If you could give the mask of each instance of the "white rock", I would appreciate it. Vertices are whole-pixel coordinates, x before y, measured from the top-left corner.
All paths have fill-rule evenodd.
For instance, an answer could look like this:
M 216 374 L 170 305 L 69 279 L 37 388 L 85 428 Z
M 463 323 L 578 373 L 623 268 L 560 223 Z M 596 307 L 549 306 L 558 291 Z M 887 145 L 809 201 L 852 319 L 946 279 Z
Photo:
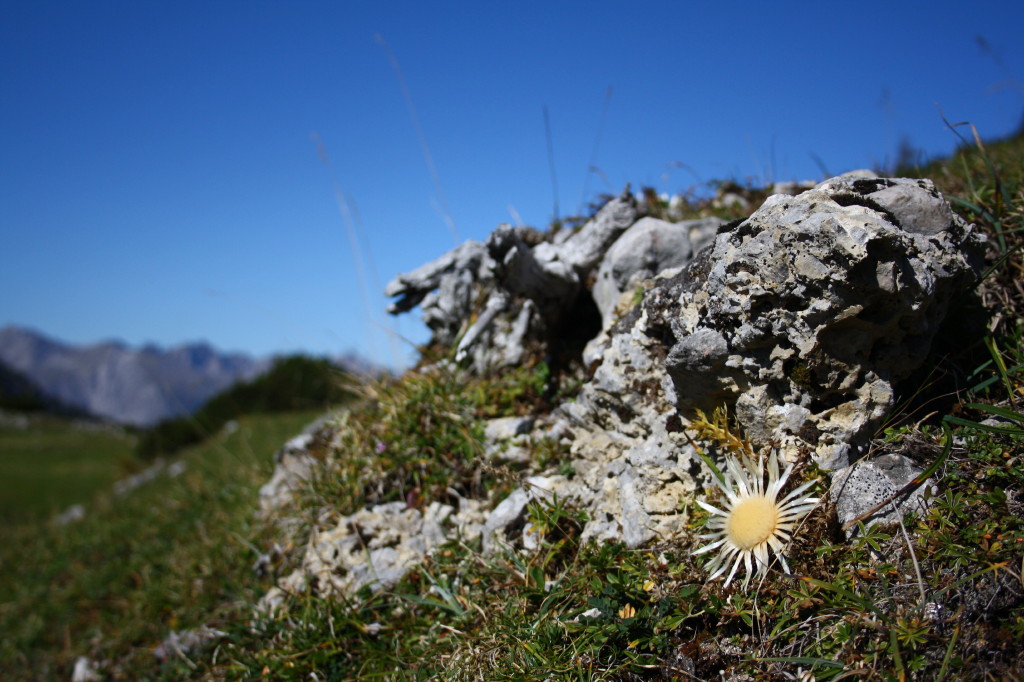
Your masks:
M 615 310 L 621 296 L 642 281 L 651 279 L 666 269 L 686 265 L 694 254 L 690 239 L 691 229 L 701 230 L 712 224 L 714 229 L 724 221 L 712 219 L 671 223 L 647 216 L 637 221 L 615 241 L 601 260 L 592 292 L 606 328 L 615 318 Z
M 70 506 L 64 511 L 56 517 L 56 521 L 57 525 L 67 525 L 82 520 L 85 516 L 86 511 L 84 506 L 81 504 L 75 504 Z
M 71 678 L 71 682 L 99 682 L 102 678 L 98 671 L 97 665 L 87 657 L 81 656 L 76 659 Z

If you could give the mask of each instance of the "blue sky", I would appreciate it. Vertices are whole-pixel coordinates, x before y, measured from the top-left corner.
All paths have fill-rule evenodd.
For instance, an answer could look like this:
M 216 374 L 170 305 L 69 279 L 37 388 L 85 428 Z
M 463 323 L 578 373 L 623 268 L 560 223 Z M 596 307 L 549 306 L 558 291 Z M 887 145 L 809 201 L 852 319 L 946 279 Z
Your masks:
M 428 336 L 415 315 L 387 319 L 382 288 L 390 278 L 438 256 L 456 243 L 442 215 L 445 205 L 460 239 L 482 239 L 501 221 L 546 226 L 554 211 L 542 111 L 550 112 L 561 213 L 570 213 L 598 193 L 647 184 L 670 194 L 718 178 L 764 181 L 821 178 L 818 158 L 832 174 L 891 160 L 902 137 L 931 155 L 950 152 L 956 140 L 939 117 L 938 104 L 951 121 L 970 120 L 987 139 L 1011 133 L 1024 114 L 1024 2 L 845 3 L 519 2 L 66 2 L 0 2 L 0 259 L 0 324 L 26 325 L 68 342 L 90 343 L 112 338 L 169 346 L 202 339 L 224 349 L 260 354 L 297 351 L 336 355 L 353 349 L 380 362 L 408 361 L 409 346 L 388 344 L 385 327 L 419 343 Z M 379 34 L 397 59 L 442 188 L 432 178 L 399 81 Z M 361 256 L 356 256 L 335 197 L 335 184 L 358 216 Z M 368 297 L 362 297 L 356 259 L 365 264 Z M 598 173 L 588 171 L 599 129 Z M 314 131 L 330 158 L 330 171 L 318 155 Z

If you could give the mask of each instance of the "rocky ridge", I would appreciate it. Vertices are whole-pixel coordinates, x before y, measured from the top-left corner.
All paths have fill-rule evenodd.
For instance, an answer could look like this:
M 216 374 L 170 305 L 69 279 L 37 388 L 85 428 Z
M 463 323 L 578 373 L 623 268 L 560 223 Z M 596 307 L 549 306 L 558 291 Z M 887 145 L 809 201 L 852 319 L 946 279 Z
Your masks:
M 921 472 L 898 454 L 860 461 L 894 401 L 898 386 L 922 365 L 949 315 L 965 309 L 981 268 L 985 240 L 953 213 L 929 181 L 880 177 L 861 171 L 833 178 L 798 193 L 773 194 L 747 219 L 726 224 L 713 219 L 669 223 L 649 217 L 629 191 L 610 201 L 579 231 L 547 233 L 501 225 L 484 243 L 469 242 L 387 285 L 394 314 L 420 307 L 437 344 L 456 348 L 455 365 L 423 370 L 492 373 L 535 357 L 577 356 L 590 371 L 577 396 L 548 413 L 487 424 L 489 458 L 522 464 L 522 485 L 500 499 L 460 499 L 458 504 L 382 504 L 359 510 L 314 533 L 307 541 L 301 566 L 262 599 L 264 609 L 278 608 L 287 594 L 313 589 L 321 594 L 395 585 L 405 570 L 448 539 L 480 540 L 485 551 L 534 546 L 524 510 L 531 499 L 556 496 L 589 512 L 584 538 L 622 541 L 632 547 L 685 534 L 690 500 L 709 483 L 708 474 L 685 432 L 697 412 L 727 406 L 746 435 L 761 448 L 776 448 L 787 462 L 813 462 L 830 476 L 841 523 L 859 517 Z M 277 472 L 261 493 L 261 512 L 270 515 L 287 503 L 289 491 L 314 475 L 320 460 L 309 450 L 312 442 L 340 443 L 344 417 L 323 422 L 279 452 Z M 568 448 L 570 461 L 540 470 L 530 466 L 529 449 L 547 439 Z M 895 501 L 901 508 L 922 503 L 920 494 Z M 886 521 L 884 509 L 868 519 Z

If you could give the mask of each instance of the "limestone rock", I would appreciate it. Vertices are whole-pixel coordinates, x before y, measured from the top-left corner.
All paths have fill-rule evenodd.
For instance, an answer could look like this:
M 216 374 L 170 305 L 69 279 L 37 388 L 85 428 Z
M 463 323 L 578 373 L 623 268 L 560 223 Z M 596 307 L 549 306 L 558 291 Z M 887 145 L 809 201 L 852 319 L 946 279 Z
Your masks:
M 685 503 L 703 484 L 695 474 L 699 469 L 699 459 L 681 431 L 671 426 L 676 411 L 673 386 L 659 355 L 663 356 L 660 341 L 645 334 L 645 316 L 641 311 L 639 318 L 622 320 L 592 342 L 585 351 L 585 361 L 597 365 L 592 380 L 584 385 L 576 399 L 559 406 L 556 417 L 568 420 L 573 436 L 571 466 L 575 474 L 560 493 L 561 498 L 568 499 L 587 510 L 590 520 L 584 528 L 582 538 L 600 541 L 622 541 L 634 548 L 655 538 L 668 539 L 685 531 L 688 516 Z
M 628 186 L 621 195 L 605 204 L 593 218 L 563 244 L 559 251 L 561 259 L 572 267 L 579 274 L 585 274 L 596 267 L 608 249 L 620 236 L 628 228 L 637 220 L 638 210 L 635 198 L 630 195 Z
M 327 427 L 332 417 L 324 417 L 307 426 L 301 434 L 291 439 L 275 453 L 274 458 L 276 463 L 274 472 L 270 480 L 259 489 L 259 512 L 263 517 L 267 517 L 282 507 L 290 501 L 294 490 L 308 480 L 319 465 L 318 459 L 312 454 L 311 449 L 318 434 Z
M 421 268 L 399 276 L 388 285 L 385 294 L 400 299 L 388 308 L 392 314 L 404 313 L 418 304 L 423 311 L 423 318 L 434 334 L 433 342 L 449 345 L 462 336 L 455 359 L 481 373 L 512 365 L 524 358 L 529 341 L 534 340 L 546 345 L 559 337 L 558 330 L 566 314 L 576 303 L 586 279 L 611 245 L 636 219 L 638 208 L 628 189 L 620 196 L 610 201 L 578 231 L 555 241 L 553 235 L 543 235 L 532 229 L 501 225 L 491 234 L 486 243 L 468 242 Z M 482 299 L 482 308 L 473 306 Z
M 99 672 L 98 665 L 86 656 L 81 656 L 76 659 L 72 673 L 71 682 L 98 682 L 103 679 Z
M 839 523 L 844 526 L 893 496 L 923 471 L 908 458 L 898 454 L 888 454 L 860 461 L 833 474 L 830 493 L 836 502 Z M 875 524 L 896 525 L 905 514 L 912 511 L 921 513 L 927 509 L 929 499 L 936 491 L 930 478 L 908 494 L 898 497 L 881 509 L 863 520 L 865 528 Z M 858 530 L 855 526 L 846 531 L 848 536 L 854 536 Z
M 524 463 L 529 461 L 530 455 L 529 447 L 530 443 L 529 435 L 535 422 L 535 417 L 507 417 L 489 420 L 485 426 L 484 439 L 485 454 L 490 458 L 516 463 Z
M 637 221 L 611 245 L 601 262 L 592 291 L 595 302 L 602 315 L 604 327 L 608 326 L 613 319 L 621 296 L 642 281 L 651 279 L 669 268 L 685 266 L 702 244 L 695 245 L 691 243 L 691 232 L 704 242 L 725 221 L 715 218 L 703 219 L 672 223 L 645 216 Z
M 278 587 L 267 593 L 261 602 L 263 609 L 272 611 L 280 605 L 284 594 L 313 590 L 319 594 L 351 595 L 366 585 L 376 589 L 393 587 L 411 566 L 418 564 L 428 553 L 447 539 L 446 528 L 454 511 L 453 507 L 434 502 L 423 510 L 408 507 L 403 501 L 373 506 L 341 518 L 333 529 L 314 533 L 310 539 L 300 568 L 279 582 Z
M 673 340 L 666 362 L 682 411 L 698 408 L 708 411 L 723 402 L 731 405 L 748 435 L 763 444 L 778 440 L 791 455 L 801 447 L 810 448 L 823 468 L 845 467 L 892 404 L 895 384 L 912 373 L 924 359 L 954 297 L 970 289 L 979 272 L 983 242 L 949 208 L 928 181 L 867 178 L 859 174 L 835 178 L 797 196 L 773 195 L 748 219 L 719 234 L 684 273 L 666 282 L 645 300 L 651 332 Z
M 228 636 L 225 632 L 204 625 L 197 628 L 171 632 L 154 650 L 155 657 L 163 662 L 180 657 L 188 657 L 197 650 L 212 642 Z
M 526 479 L 524 487 L 516 489 L 494 507 L 487 517 L 482 530 L 482 549 L 486 555 L 514 545 L 509 535 L 511 530 L 523 526 L 520 545 L 526 547 L 536 544 L 536 540 L 524 518 L 527 505 L 534 499 L 552 499 L 556 495 L 564 499 L 566 490 L 564 477 L 558 476 L 550 477 L 534 476 Z
M 440 343 L 451 344 L 459 333 L 463 323 L 470 315 L 476 284 L 485 276 L 488 269 L 487 250 L 484 244 L 470 240 L 435 260 L 411 272 L 400 275 L 390 282 L 385 289 L 385 294 L 390 297 L 399 297 L 397 301 L 388 306 L 388 313 L 395 314 L 406 312 L 419 305 L 423 312 L 423 319 Z
M 489 515 L 483 529 L 483 551 L 490 554 L 505 545 L 502 541 L 508 528 L 521 519 L 527 504 L 530 500 L 530 496 L 525 489 L 519 488 L 511 493 L 495 507 Z
M 74 504 L 70 506 L 56 517 L 55 522 L 58 525 L 67 525 L 82 520 L 86 514 L 86 508 L 81 504 Z
M 799 182 L 794 181 L 778 182 L 774 183 L 771 188 L 770 194 L 782 194 L 791 196 L 795 196 L 814 187 L 816 183 L 812 181 L 806 181 Z

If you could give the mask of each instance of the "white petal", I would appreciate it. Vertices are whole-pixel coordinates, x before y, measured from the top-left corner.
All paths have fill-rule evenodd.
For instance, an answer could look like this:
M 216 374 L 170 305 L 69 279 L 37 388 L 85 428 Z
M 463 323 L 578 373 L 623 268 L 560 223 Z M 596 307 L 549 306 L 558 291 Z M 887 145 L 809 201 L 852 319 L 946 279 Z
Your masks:
M 719 532 L 710 533 L 698 535 L 698 538 L 702 540 L 715 539 L 723 537 L 723 533 Z
M 776 482 L 773 488 L 776 494 L 784 487 L 787 481 L 793 470 L 793 465 L 791 464 L 786 466 L 780 478 Z
M 784 505 L 790 500 L 794 499 L 799 496 L 810 487 L 817 483 L 816 478 L 803 484 L 795 489 L 785 496 L 781 502 Z
M 764 479 L 763 456 L 759 455 L 756 466 L 756 469 L 751 469 L 752 479 L 755 483 L 755 487 L 756 491 L 759 495 L 763 495 L 765 490 L 764 483 Z
M 769 562 L 768 544 L 763 543 L 754 548 L 754 557 L 759 569 L 766 569 Z
M 746 571 L 746 575 L 743 584 L 745 588 L 749 583 L 753 574 L 751 562 L 751 553 L 748 551 L 743 554 L 744 562 Z
M 702 508 L 710 513 L 720 516 L 726 516 L 727 513 L 701 500 L 698 499 L 694 501 Z
M 747 486 L 746 478 L 740 469 L 739 465 L 735 460 L 730 458 L 728 461 L 727 465 L 733 475 L 735 488 L 739 491 L 738 497 L 745 497 L 749 496 L 750 492 Z
M 719 547 L 727 541 L 724 537 L 723 539 L 694 551 L 692 555 L 698 555 L 715 549 Z
M 724 587 L 727 588 L 734 576 L 740 564 L 741 560 L 741 556 L 737 556 L 733 564 L 732 569 L 729 574 L 726 580 Z
M 777 453 L 778 451 L 773 449 L 769 458 L 768 465 L 769 480 L 770 486 L 774 487 L 776 485 L 779 478 L 779 470 Z

